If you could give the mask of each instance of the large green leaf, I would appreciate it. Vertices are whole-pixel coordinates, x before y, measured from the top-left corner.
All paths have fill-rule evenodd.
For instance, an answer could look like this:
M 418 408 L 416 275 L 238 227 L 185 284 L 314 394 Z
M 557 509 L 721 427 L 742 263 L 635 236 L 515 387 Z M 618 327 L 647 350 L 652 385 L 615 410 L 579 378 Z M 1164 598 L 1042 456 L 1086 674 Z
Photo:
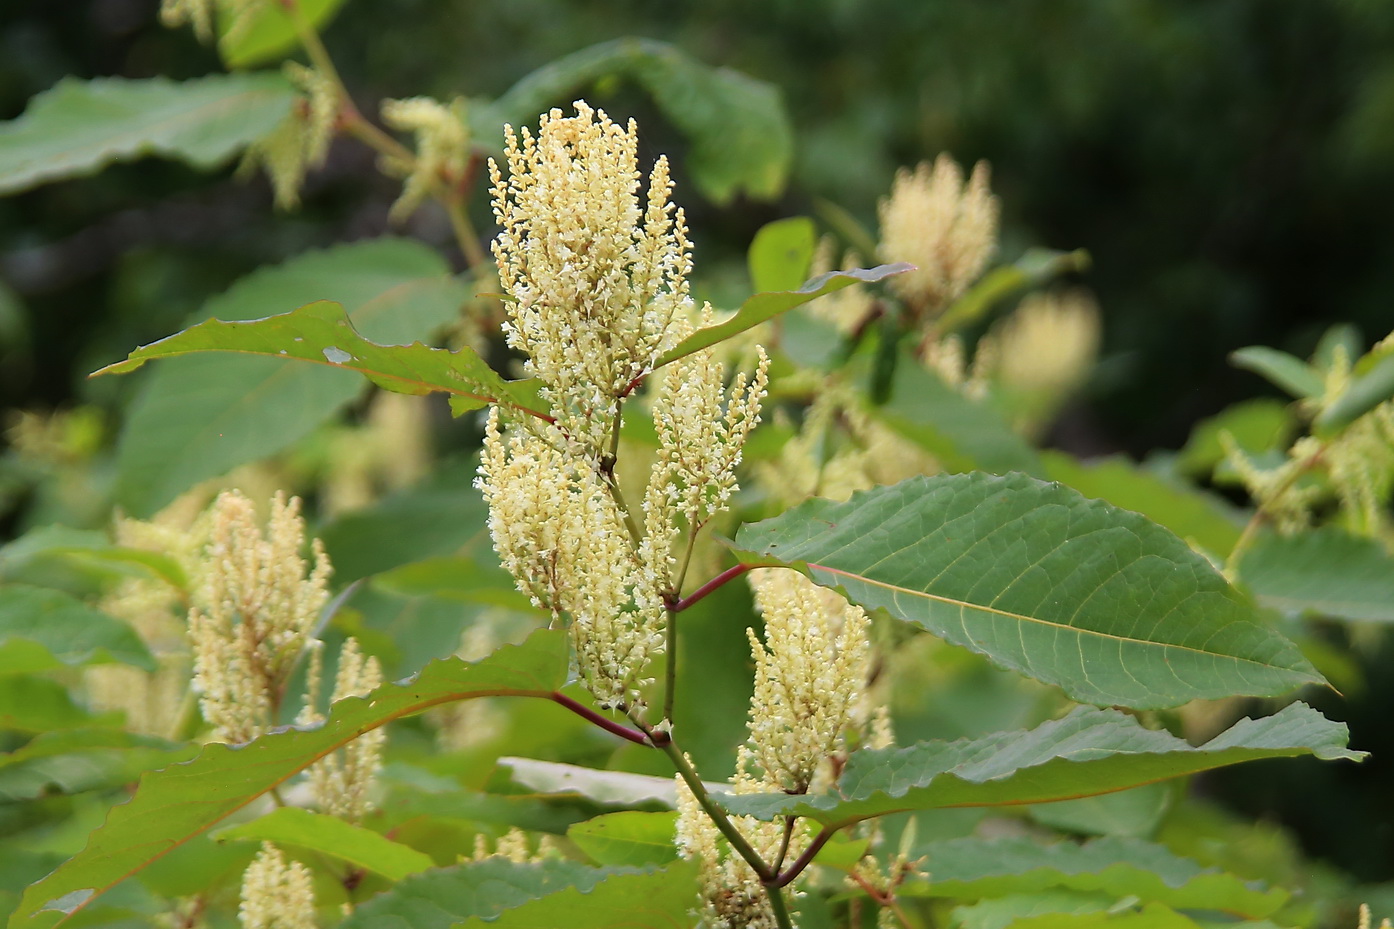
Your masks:
M 631 872 L 614 869 L 587 891 L 575 885 L 505 910 L 498 918 L 474 916 L 459 924 L 460 929 L 540 929 L 554 927 L 573 929 L 670 929 L 690 924 L 690 911 L 694 908 L 697 895 L 694 864 L 678 861 L 661 871 Z
M 128 625 L 88 606 L 78 599 L 56 590 L 16 585 L 0 587 L 0 674 L 41 671 L 63 666 L 77 666 L 94 662 L 121 662 L 152 671 L 156 668 L 155 660 L 139 637 Z
M 0 732 L 7 730 L 40 733 L 77 726 L 120 725 L 119 714 L 109 714 L 95 718 L 85 709 L 75 703 L 65 684 L 41 676 L 22 674 L 0 675 Z
M 1032 678 L 1056 685 L 1081 702 L 1152 708 L 1232 695 L 1272 695 L 1322 679 L 1292 644 L 1261 623 L 1251 602 L 1229 585 L 1208 562 L 1169 532 L 1138 515 L 1019 474 L 1000 477 L 977 474 L 920 477 L 857 494 L 844 503 L 813 499 L 775 518 L 742 527 L 734 544 L 750 563 L 781 563 L 801 567 L 817 583 L 843 590 L 854 603 L 884 610 Z
M 386 237 L 303 254 L 283 264 L 253 273 L 205 305 L 198 319 L 255 320 L 324 299 L 344 305 L 352 327 L 324 307 L 302 318 L 311 331 L 299 334 L 288 320 L 238 325 L 209 322 L 134 352 L 131 360 L 102 370 L 128 371 L 150 357 L 217 349 L 256 352 L 277 357 L 257 358 L 231 355 L 166 360 L 152 373 L 131 410 L 120 441 L 117 498 L 134 515 L 147 516 L 196 483 L 282 450 L 312 431 L 363 391 L 363 379 L 321 368 L 351 368 L 350 364 L 334 365 L 329 359 L 360 352 L 358 332 L 385 344 L 404 343 L 423 338 L 454 318 L 469 289 L 450 276 L 442 256 L 420 243 Z M 305 356 L 319 365 L 287 365 L 276 358 Z M 308 343 L 312 334 L 331 340 L 318 346 Z M 460 385 L 453 374 L 447 384 Z
M 929 880 L 908 882 L 898 890 L 898 895 L 972 899 L 1055 889 L 1102 893 L 1117 899 L 1132 897 L 1186 909 L 1216 909 L 1254 918 L 1262 918 L 1275 912 L 1290 896 L 1285 890 L 1253 884 L 1216 869 L 1205 868 L 1160 846 L 1134 839 L 1103 838 L 1083 844 L 1065 842 L 1043 845 L 1023 837 L 984 839 L 973 837 L 926 844 L 917 848 L 918 868 L 929 875 Z
M 0 756 L 0 801 L 12 802 L 46 796 L 56 792 L 69 794 L 124 785 L 134 783 L 144 772 L 188 759 L 194 752 L 192 747 L 116 729 L 65 729 L 42 733 L 18 750 Z
M 1260 602 L 1280 610 L 1309 612 L 1345 619 L 1394 622 L 1394 561 L 1378 541 L 1350 535 L 1336 528 L 1321 528 L 1291 536 L 1265 532 L 1243 554 L 1238 566 L 1240 579 L 1254 591 Z
M 676 814 L 672 812 L 624 811 L 603 815 L 572 825 L 566 836 L 601 866 L 639 866 L 668 863 L 678 858 L 675 843 Z
M 789 291 L 800 287 L 807 278 L 817 243 L 817 236 L 813 221 L 805 217 L 791 217 L 770 222 L 757 231 L 747 252 L 747 265 L 753 289 L 757 292 Z
M 888 277 L 908 270 L 913 266 L 903 263 L 894 263 L 874 268 L 827 272 L 809 280 L 796 290 L 757 294 L 747 299 L 733 316 L 721 323 L 698 330 L 660 357 L 655 366 L 660 367 L 732 337 L 771 319 L 780 314 L 809 302 L 819 297 L 858 283 L 875 283 Z
M 1088 497 L 1104 500 L 1118 507 L 1140 513 L 1184 539 L 1222 559 L 1232 550 L 1240 535 L 1240 525 L 1220 500 L 1190 486 L 1168 480 L 1141 468 L 1125 457 L 1117 456 L 1085 463 L 1064 452 L 1048 451 L 1041 453 L 1048 476 L 1073 488 Z
M 432 868 L 435 864 L 430 857 L 417 850 L 334 816 L 293 807 L 283 807 L 253 821 L 218 831 L 214 837 L 220 840 L 239 839 L 262 841 L 308 849 L 345 861 L 357 868 L 374 872 L 394 881 Z
M 96 172 L 111 162 L 162 154 L 204 169 L 223 163 L 254 140 L 270 132 L 288 112 L 295 95 L 280 74 L 264 74 L 211 75 L 179 83 L 162 77 L 136 80 L 113 77 L 84 81 L 69 77 L 33 99 L 23 115 L 0 127 L 0 194 L 14 192 L 56 179 Z
M 384 685 L 363 698 L 350 698 L 335 704 L 327 722 L 311 729 L 292 728 L 273 732 L 241 747 L 210 743 L 195 760 L 146 775 L 130 801 L 113 809 L 104 825 L 92 834 L 85 849 L 43 880 L 30 887 L 9 926 L 30 926 L 41 911 L 77 912 L 115 885 L 285 782 L 317 760 L 371 729 L 441 704 L 483 696 L 548 696 L 565 682 L 569 649 L 564 633 L 542 629 L 521 646 L 505 646 L 486 659 L 472 664 L 453 659 L 434 663 L 406 683 Z
M 577 92 L 608 76 L 632 79 L 649 92 L 662 111 L 692 142 L 686 165 L 699 189 L 712 201 L 725 204 L 742 192 L 757 198 L 773 199 L 783 192 L 792 158 L 792 130 L 777 88 L 735 71 L 708 67 L 672 45 L 650 39 L 622 38 L 587 47 L 554 61 L 529 74 L 494 102 L 474 107 L 470 116 L 477 137 L 491 142 L 500 137 L 499 124 L 533 125 L 539 114 L 574 99 Z
M 218 47 L 221 58 L 230 68 L 247 68 L 283 57 L 298 46 L 299 41 L 294 22 L 286 11 L 283 4 L 275 3 L 258 4 L 246 14 L 248 21 L 238 23 L 235 17 L 223 17 Z M 295 0 L 300 13 L 312 28 L 323 28 L 343 4 L 345 0 Z M 238 28 L 230 33 L 229 28 L 235 24 Z
M 1016 471 L 1037 476 L 1044 476 L 1044 467 L 1036 451 L 1011 429 L 1000 413 L 982 401 L 970 399 L 948 385 L 934 372 L 927 370 L 907 353 L 902 353 L 896 364 L 889 401 L 876 412 L 894 430 L 925 448 L 949 471 L 979 470 L 997 473 Z
M 1328 720 L 1304 704 L 1291 704 L 1275 715 L 1257 720 L 1245 719 L 1198 748 L 1164 731 L 1144 729 L 1134 718 L 1115 710 L 1078 707 L 1067 716 L 1027 731 L 1001 731 L 976 740 L 920 743 L 906 748 L 858 751 L 852 755 L 833 794 L 794 796 L 782 794 L 719 795 L 716 799 L 728 810 L 768 820 L 780 815 L 808 816 L 832 828 L 899 811 L 968 806 L 995 806 L 1045 802 L 1109 792 L 1250 760 L 1309 755 L 1325 760 L 1359 760 L 1364 754 L 1346 749 L 1347 726 Z

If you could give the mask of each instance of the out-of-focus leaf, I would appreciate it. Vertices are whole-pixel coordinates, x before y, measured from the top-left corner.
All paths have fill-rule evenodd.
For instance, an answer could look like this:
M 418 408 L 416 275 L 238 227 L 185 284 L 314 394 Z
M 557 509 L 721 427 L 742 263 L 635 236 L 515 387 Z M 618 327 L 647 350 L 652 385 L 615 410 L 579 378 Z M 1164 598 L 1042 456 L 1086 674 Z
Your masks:
M 834 794 L 795 796 L 783 794 L 725 794 L 716 799 L 729 811 L 768 820 L 780 815 L 807 816 L 835 829 L 861 820 L 900 811 L 963 806 L 989 806 L 1034 803 L 1099 794 L 1251 760 L 1312 754 L 1323 760 L 1360 760 L 1365 754 L 1347 750 L 1347 726 L 1326 719 L 1309 707 L 1295 702 L 1269 718 L 1243 720 L 1198 748 L 1163 731 L 1147 730 L 1122 712 L 1081 707 L 1064 717 L 1028 731 L 998 732 L 976 740 L 925 742 L 904 748 L 857 751 L 851 756 Z
M 248 68 L 284 57 L 298 46 L 299 41 L 294 23 L 280 3 L 257 4 L 248 14 L 245 22 L 239 22 L 233 17 L 223 17 L 218 45 L 220 56 L 230 68 Z M 317 30 L 327 25 L 346 0 L 296 0 L 300 13 L 311 27 Z M 229 31 L 234 24 L 238 25 L 235 31 Z
M 410 596 L 430 596 L 444 599 L 506 607 L 522 611 L 532 611 L 529 597 L 517 591 L 513 578 L 491 558 L 483 564 L 483 559 L 456 556 L 425 559 L 398 567 L 376 577 L 374 586 L 383 591 Z
M 163 360 L 143 386 L 122 432 L 118 457 L 117 498 L 132 515 L 147 517 L 189 487 L 241 465 L 278 452 L 308 434 L 363 391 L 362 379 L 320 368 L 351 368 L 331 361 L 331 356 L 347 361 L 360 350 L 355 332 L 389 345 L 420 340 L 452 319 L 467 296 L 467 288 L 451 276 L 442 257 L 421 243 L 384 237 L 300 255 L 281 265 L 255 271 L 206 304 L 197 319 L 254 320 L 325 299 L 344 305 L 351 326 L 326 308 L 263 323 L 206 323 L 134 352 L 131 359 L 102 370 L 127 371 L 151 357 L 215 348 L 218 339 L 240 335 L 252 344 L 243 347 L 224 341 L 224 350 L 258 351 L 268 336 L 285 339 L 259 358 L 225 354 Z M 288 358 L 304 353 L 319 365 L 286 364 L 278 353 L 283 348 Z M 330 341 L 314 347 L 294 339 L 320 334 Z M 306 321 L 308 333 L 292 332 L 293 319 Z M 400 349 L 409 359 L 428 349 Z M 410 379 L 410 370 L 397 372 Z
M 85 709 L 77 705 L 64 685 L 44 677 L 17 674 L 13 675 L 0 675 L 0 731 L 9 730 L 38 733 L 80 726 L 119 724 L 119 717 L 109 716 L 95 718 Z
M 1235 404 L 1216 415 L 1197 424 L 1180 454 L 1179 463 L 1189 473 L 1206 477 L 1226 457 L 1221 435 L 1227 432 L 1240 448 L 1251 454 L 1286 447 L 1296 430 L 1296 423 L 1286 403 L 1272 398 L 1260 398 Z
M 594 769 L 576 765 L 504 756 L 498 760 L 499 767 L 509 772 L 509 780 L 533 791 L 551 795 L 571 795 L 582 796 L 602 804 L 616 806 L 633 806 L 656 803 L 672 809 L 676 807 L 676 788 L 673 778 Z M 729 785 L 706 782 L 708 789 L 714 793 L 730 792 Z
M 1173 854 L 1162 846 L 1134 839 L 1104 838 L 1081 844 L 1065 842 L 1043 845 L 1026 838 L 981 839 L 974 837 L 927 844 L 916 848 L 920 869 L 930 876 L 930 880 L 909 882 L 897 891 L 899 895 L 972 899 L 1057 889 L 1106 894 L 1116 899 L 1131 897 L 1185 909 L 1217 909 L 1256 919 L 1271 915 L 1290 897 L 1286 891 L 1253 883 Z
M 1162 904 L 1146 903 L 1139 908 L 1126 901 L 1117 901 L 1103 894 L 1056 890 L 991 899 L 953 909 L 953 916 L 959 929 L 1094 929 L 1201 929 L 1201 924 Z M 1240 929 L 1278 929 L 1270 923 L 1225 923 Z
M 85 81 L 69 77 L 34 98 L 23 115 L 0 126 L 0 194 L 16 192 L 55 179 L 94 173 L 110 163 L 156 155 L 179 159 L 199 168 L 212 168 L 226 161 L 250 143 L 271 131 L 289 110 L 295 95 L 280 74 L 263 74 L 209 75 L 180 83 L 161 77 L 138 80 L 110 77 Z
M 876 412 L 892 429 L 927 449 L 947 471 L 959 472 L 977 470 L 1000 474 L 1017 471 L 1039 477 L 1044 475 L 1044 467 L 1037 452 L 1014 432 L 998 412 L 987 404 L 963 396 L 906 354 L 902 354 L 895 367 L 890 400 Z
M 213 837 L 220 840 L 237 839 L 263 841 L 313 850 L 349 863 L 355 867 L 374 872 L 394 881 L 432 868 L 434 864 L 430 857 L 417 850 L 334 816 L 293 807 L 283 807 L 253 821 L 218 831 Z
M 193 747 L 113 729 L 75 729 L 41 733 L 19 750 L 0 756 L 0 801 L 11 802 L 32 799 L 58 792 L 70 794 L 89 790 L 111 788 L 135 782 L 143 772 L 186 760 L 196 752 Z
M 555 60 L 526 76 L 495 101 L 471 108 L 471 121 L 476 138 L 492 141 L 501 137 L 499 124 L 534 125 L 540 113 L 573 100 L 577 91 L 605 77 L 627 78 L 641 84 L 668 118 L 689 138 L 691 146 L 686 165 L 701 192 L 716 204 L 726 203 L 742 192 L 760 199 L 774 199 L 784 190 L 792 157 L 792 128 L 776 87 L 729 69 L 708 67 L 670 44 L 631 36 L 594 45 Z
M 0 587 L 0 674 L 41 671 L 63 666 L 78 666 L 95 662 L 120 662 L 153 671 L 156 666 L 155 660 L 138 635 L 126 624 L 94 609 L 77 599 L 59 591 L 18 585 Z
M 471 664 L 454 659 L 434 663 L 408 682 L 382 686 L 365 697 L 348 698 L 335 704 L 326 723 L 312 728 L 278 730 L 238 748 L 219 743 L 208 744 L 194 761 L 146 775 L 130 801 L 113 809 L 105 824 L 92 834 L 85 849 L 28 891 L 10 923 L 12 929 L 32 925 L 37 913 L 54 908 L 71 915 L 99 899 L 105 891 L 283 783 L 326 754 L 387 723 L 445 703 L 481 696 L 548 696 L 565 682 L 569 650 L 565 634 L 545 629 L 534 634 L 524 645 L 503 647 L 484 660 Z
M 1262 604 L 1286 611 L 1305 611 L 1342 619 L 1394 622 L 1394 561 L 1376 540 L 1353 536 L 1330 526 L 1288 536 L 1263 532 L 1243 554 L 1238 567 L 1240 579 L 1252 589 Z
M 1287 353 L 1263 346 L 1252 346 L 1231 352 L 1230 360 L 1233 365 L 1260 375 L 1295 398 L 1302 399 L 1320 397 L 1324 390 L 1324 383 L 1320 372 L 1305 362 Z
M 692 862 L 676 862 L 663 869 L 636 873 L 626 870 L 612 869 L 588 891 L 573 885 L 508 909 L 496 918 L 473 916 L 460 924 L 460 929 L 537 929 L 563 926 L 569 929 L 670 929 L 689 924 L 697 889 L 695 866 Z
M 1119 456 L 1096 461 L 1082 462 L 1063 452 L 1045 451 L 1042 455 L 1048 477 L 1068 485 L 1087 497 L 1104 500 L 1118 507 L 1140 513 L 1184 539 L 1222 559 L 1232 550 L 1240 535 L 1241 528 L 1226 511 L 1222 502 L 1194 488 L 1171 482 L 1138 467 L 1126 458 Z
M 1313 424 L 1314 430 L 1323 434 L 1337 431 L 1394 396 L 1394 352 L 1380 359 L 1364 373 L 1358 374 L 1342 396 L 1332 403 L 1317 416 Z
M 780 314 L 824 295 L 858 283 L 874 283 L 907 270 L 911 267 L 903 262 L 870 268 L 828 272 L 809 280 L 796 290 L 776 293 L 761 293 L 750 297 L 732 317 L 718 324 L 698 330 L 660 357 L 654 367 L 660 367 L 721 342 L 771 319 Z
M 1035 821 L 1059 830 L 1087 835 L 1135 837 L 1140 838 L 1152 835 L 1171 806 L 1173 786 L 1166 783 L 1156 783 L 1109 794 L 1037 805 L 1029 807 L 1029 815 Z
M 795 290 L 807 279 L 816 245 L 816 234 L 813 222 L 805 217 L 793 217 L 770 222 L 757 231 L 747 254 L 748 269 L 755 292 L 775 292 Z
M 624 811 L 599 816 L 570 826 L 566 836 L 601 866 L 629 866 L 662 865 L 677 859 L 675 843 L 676 814 L 671 812 Z
M 879 608 L 1020 673 L 1057 686 L 1079 702 L 1153 708 L 1238 694 L 1273 695 L 1322 679 L 1292 644 L 1263 624 L 1252 603 L 1224 580 L 1208 561 L 1169 532 L 1138 515 L 1019 474 L 997 477 L 977 473 L 916 478 L 859 493 L 844 503 L 813 499 L 769 520 L 743 526 L 733 544 L 750 564 L 780 563 L 801 568 L 817 583 L 843 591 L 852 601 L 870 609 Z
M 1063 274 L 1084 272 L 1090 264 L 1089 252 L 1081 249 L 1070 252 L 1063 252 L 1047 249 L 1033 248 L 1027 250 L 1015 263 L 996 268 L 985 275 L 946 310 L 936 323 L 940 332 L 951 332 L 973 323 L 981 318 L 999 302 L 1023 290 L 1041 285 Z
M 397 492 L 364 509 L 347 513 L 326 524 L 319 534 L 335 567 L 335 582 L 347 582 L 429 558 L 464 553 L 485 565 L 496 564 L 486 526 L 487 506 L 472 485 L 475 467 L 473 462 L 447 465 L 418 485 Z

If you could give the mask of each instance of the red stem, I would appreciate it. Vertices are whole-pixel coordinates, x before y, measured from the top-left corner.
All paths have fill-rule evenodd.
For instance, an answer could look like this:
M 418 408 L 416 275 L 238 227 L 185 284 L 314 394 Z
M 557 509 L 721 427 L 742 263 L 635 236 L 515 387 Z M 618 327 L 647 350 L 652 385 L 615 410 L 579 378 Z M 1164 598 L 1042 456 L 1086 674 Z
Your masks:
M 703 585 L 687 597 L 680 600 L 672 606 L 671 611 L 677 613 L 687 609 L 727 583 L 749 571 L 756 566 L 744 564 L 739 564 L 727 569 Z
M 653 742 L 643 733 L 620 724 L 603 716 L 569 697 L 554 691 L 549 695 L 549 699 L 594 724 L 620 737 L 640 745 L 652 746 Z
M 787 869 L 776 876 L 773 882 L 769 886 L 776 888 L 782 888 L 794 880 L 809 865 L 820 850 L 831 838 L 835 831 L 826 827 L 817 834 L 803 854 Z

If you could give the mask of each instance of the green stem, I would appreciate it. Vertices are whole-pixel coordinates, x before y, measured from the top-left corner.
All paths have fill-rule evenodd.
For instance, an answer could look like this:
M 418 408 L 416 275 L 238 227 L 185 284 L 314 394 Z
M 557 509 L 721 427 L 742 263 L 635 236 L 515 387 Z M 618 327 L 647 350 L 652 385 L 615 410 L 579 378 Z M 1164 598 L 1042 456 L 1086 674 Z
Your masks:
M 701 528 L 701 524 L 693 523 L 689 530 L 686 549 L 678 576 L 670 594 L 666 599 L 667 607 L 665 669 L 665 689 L 663 718 L 669 722 L 673 719 L 677 674 L 678 637 L 677 632 L 677 606 L 680 602 L 680 594 L 691 563 L 697 535 Z
M 1227 559 L 1224 574 L 1232 583 L 1237 577 L 1239 561 L 1256 537 L 1259 529 L 1269 516 L 1261 500 L 1257 505 L 1255 512 L 1242 531 Z M 1329 443 L 1323 443 L 1320 447 L 1304 460 L 1292 473 L 1268 498 L 1274 499 L 1286 492 L 1303 476 L 1320 464 L 1323 457 L 1329 447 Z
M 479 238 L 467 214 L 463 197 L 453 194 L 441 198 L 451 224 L 458 245 L 465 257 L 467 265 L 472 269 L 477 269 L 488 265 L 489 259 L 480 243 Z
M 612 423 L 609 448 L 600 461 L 599 468 L 609 493 L 620 511 L 632 544 L 637 552 L 643 537 L 627 506 L 615 469 L 617 462 L 623 404 L 620 400 L 616 406 L 615 416 Z
M 782 890 L 767 883 L 765 887 L 774 917 L 780 929 L 793 929 L 793 925 Z

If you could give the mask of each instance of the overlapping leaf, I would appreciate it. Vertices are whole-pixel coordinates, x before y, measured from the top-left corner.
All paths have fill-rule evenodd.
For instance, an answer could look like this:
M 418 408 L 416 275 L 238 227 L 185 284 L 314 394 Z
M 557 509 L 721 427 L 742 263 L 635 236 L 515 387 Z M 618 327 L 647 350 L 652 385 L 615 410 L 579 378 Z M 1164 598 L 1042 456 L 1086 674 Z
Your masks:
M 1378 541 L 1353 536 L 1334 528 L 1321 528 L 1286 537 L 1273 533 L 1262 533 L 1243 555 L 1238 566 L 1241 578 L 1264 604 L 1282 610 L 1308 612 L 1345 619 L 1394 622 L 1394 561 Z
M 522 646 L 506 646 L 480 662 L 470 664 L 454 659 L 433 663 L 409 683 L 385 685 L 364 697 L 337 702 L 326 724 L 315 728 L 277 731 L 238 748 L 218 743 L 207 745 L 195 760 L 146 775 L 131 801 L 112 809 L 105 824 L 91 836 L 85 849 L 43 880 L 30 887 L 9 925 L 13 927 L 36 925 L 36 914 L 49 909 L 72 913 L 89 904 L 110 887 L 203 832 L 362 733 L 394 720 L 454 700 L 493 695 L 546 696 L 563 684 L 567 671 L 568 646 L 563 633 L 539 630 Z
M 1099 794 L 1251 760 L 1308 755 L 1325 760 L 1359 760 L 1364 754 L 1347 750 L 1347 727 L 1328 720 L 1304 704 L 1292 704 L 1271 717 L 1245 720 L 1198 748 L 1163 731 L 1149 730 L 1119 711 L 1080 707 L 1068 715 L 1028 731 L 998 732 L 977 740 L 926 742 L 900 749 L 868 750 L 853 753 L 834 793 L 804 796 L 773 794 L 719 796 L 718 801 L 730 811 L 770 819 L 780 815 L 807 816 L 833 828 L 898 811 L 965 806 L 993 806 L 1043 802 Z
M 1254 918 L 1266 917 L 1282 906 L 1290 894 L 1280 889 L 1263 887 L 1215 869 L 1207 869 L 1156 844 L 1133 839 L 1104 838 L 1081 844 L 1066 842 L 1044 845 L 1022 837 L 982 839 L 973 837 L 926 844 L 916 849 L 920 868 L 929 879 L 909 882 L 897 891 L 902 896 L 926 896 L 963 899 L 993 897 L 1055 889 L 1103 893 L 1115 899 L 1132 897 L 1180 908 L 1217 909 Z
M 112 77 L 84 81 L 68 77 L 32 100 L 24 115 L 0 127 L 0 194 L 19 191 L 51 180 L 96 172 L 110 162 L 159 155 L 180 159 L 198 167 L 211 167 L 224 162 L 254 140 L 270 132 L 289 111 L 294 95 L 287 81 L 277 73 L 211 75 L 179 83 L 162 77 L 137 80 Z
M 377 833 L 334 816 L 293 807 L 283 807 L 253 821 L 219 831 L 214 837 L 219 840 L 240 839 L 263 841 L 313 850 L 349 863 L 355 867 L 374 872 L 394 881 L 432 868 L 435 864 L 429 856 Z
M 950 641 L 983 654 L 1000 665 L 1061 688 L 1080 702 L 1152 708 L 1232 695 L 1273 695 L 1322 678 L 1292 644 L 1262 624 L 1250 601 L 1232 587 L 1204 559 L 1169 532 L 1138 515 L 1019 474 L 1004 477 L 970 474 L 921 477 L 860 493 L 844 504 L 814 499 L 772 519 L 742 527 L 735 544 L 748 562 L 802 565 L 815 582 L 843 590 L 852 601 L 917 624 Z
M 165 360 L 151 373 L 131 409 L 119 442 L 117 499 L 132 514 L 146 517 L 192 485 L 283 449 L 314 430 L 364 391 L 363 379 L 310 366 L 229 353 Z M 425 338 L 455 317 L 469 290 L 451 275 L 441 256 L 421 243 L 384 237 L 305 254 L 249 275 L 206 304 L 196 319 L 253 320 L 289 311 L 314 301 L 331 300 L 343 305 L 355 330 L 382 344 L 397 344 Z M 206 339 L 209 330 L 196 328 L 146 348 L 152 358 L 179 339 L 202 351 L 217 348 Z M 304 346 L 292 331 L 269 354 L 285 358 Z M 322 352 L 314 357 L 324 367 L 332 366 Z
M 194 752 L 189 746 L 109 728 L 105 729 L 61 729 L 41 733 L 18 750 L 0 756 L 0 801 L 13 802 L 59 793 L 70 794 L 125 785 L 135 782 L 143 772 L 188 759 Z
M 153 671 L 156 664 L 147 647 L 129 626 L 60 591 L 19 585 L 0 587 L 0 674 L 48 670 L 59 666 L 77 666 L 96 661 L 116 661 Z
M 295 49 L 299 42 L 294 20 L 280 3 L 254 5 L 237 14 L 222 17 L 218 49 L 223 60 L 230 68 L 246 68 L 278 59 Z M 298 13 L 312 28 L 323 29 L 343 4 L 345 0 L 297 0 Z

